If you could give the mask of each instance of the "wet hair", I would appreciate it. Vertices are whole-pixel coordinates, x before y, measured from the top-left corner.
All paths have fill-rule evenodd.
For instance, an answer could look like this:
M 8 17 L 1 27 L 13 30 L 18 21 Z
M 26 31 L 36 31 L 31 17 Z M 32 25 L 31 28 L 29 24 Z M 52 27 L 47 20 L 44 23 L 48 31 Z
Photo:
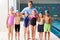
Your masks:
M 27 2 L 33 4 L 33 1 L 29 1 Z
M 43 13 L 41 12 L 38 14 L 42 14 L 42 19 L 43 17 Z

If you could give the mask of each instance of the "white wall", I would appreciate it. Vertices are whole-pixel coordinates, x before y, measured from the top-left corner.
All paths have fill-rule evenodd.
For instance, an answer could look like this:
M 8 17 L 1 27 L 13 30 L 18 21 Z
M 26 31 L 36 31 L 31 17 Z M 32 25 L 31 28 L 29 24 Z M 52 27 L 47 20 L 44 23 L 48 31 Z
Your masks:
M 8 13 L 8 0 L 0 0 L 0 9 L 1 7 L 0 12 L 0 31 L 4 29 L 5 29 L 6 25 L 5 26 L 6 18 L 6 17 Z

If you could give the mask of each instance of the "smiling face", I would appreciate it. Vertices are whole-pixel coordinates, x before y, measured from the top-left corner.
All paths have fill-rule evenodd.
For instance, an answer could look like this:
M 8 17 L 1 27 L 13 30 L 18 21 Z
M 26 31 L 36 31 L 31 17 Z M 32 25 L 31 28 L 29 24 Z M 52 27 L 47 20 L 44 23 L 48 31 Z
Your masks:
M 10 14 L 12 14 L 14 10 L 13 8 L 14 7 L 10 8 L 9 13 Z
M 39 17 L 41 17 L 42 19 L 43 16 L 41 12 L 39 15 Z
M 14 11 L 14 8 L 11 8 L 10 11 Z
M 47 17 L 49 15 L 46 11 L 45 14 Z
M 29 1 L 28 3 L 28 7 L 31 8 L 32 8 L 33 3 L 31 2 L 33 1 Z
M 36 11 L 34 9 L 32 12 L 32 15 L 36 15 Z

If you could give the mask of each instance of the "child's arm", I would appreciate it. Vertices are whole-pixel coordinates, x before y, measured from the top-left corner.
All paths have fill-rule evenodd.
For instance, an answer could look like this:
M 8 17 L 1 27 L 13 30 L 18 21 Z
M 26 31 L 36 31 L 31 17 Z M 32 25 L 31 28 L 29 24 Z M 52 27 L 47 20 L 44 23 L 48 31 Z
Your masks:
M 16 15 L 16 13 L 14 13 L 14 18 Z
M 39 18 L 36 14 L 36 18 L 38 22 Z
M 8 24 L 9 14 L 7 17 L 6 24 L 6 25 L 8 29 Z
M 39 23 L 40 19 L 39 21 L 40 18 L 38 16 L 37 20 Z
M 32 15 L 27 16 L 30 18 L 32 18 Z
M 50 23 L 52 29 L 52 20 L 50 16 Z
M 20 13 L 20 18 L 24 18 L 24 14 L 23 16 L 21 12 Z
M 50 24 L 52 24 L 52 20 L 50 16 Z
M 45 19 L 45 15 L 43 15 L 43 19 Z

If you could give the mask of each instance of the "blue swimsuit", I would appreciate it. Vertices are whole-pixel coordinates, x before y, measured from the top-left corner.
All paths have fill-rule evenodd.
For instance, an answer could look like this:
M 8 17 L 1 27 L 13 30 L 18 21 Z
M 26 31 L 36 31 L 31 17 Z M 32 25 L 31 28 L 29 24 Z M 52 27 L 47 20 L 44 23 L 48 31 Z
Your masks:
M 27 28 L 29 24 L 29 17 L 27 16 L 25 16 L 24 21 L 24 26 Z

